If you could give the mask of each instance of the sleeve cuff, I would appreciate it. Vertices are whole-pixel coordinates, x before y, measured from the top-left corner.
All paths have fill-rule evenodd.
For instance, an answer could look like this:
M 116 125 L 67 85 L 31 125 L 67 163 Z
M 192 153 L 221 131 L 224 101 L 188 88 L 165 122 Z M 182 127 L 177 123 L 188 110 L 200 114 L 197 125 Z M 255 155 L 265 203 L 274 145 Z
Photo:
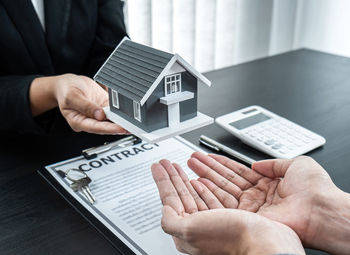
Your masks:
M 41 116 L 33 117 L 32 115 L 30 102 L 29 95 L 29 91 L 32 81 L 36 78 L 41 76 L 39 75 L 30 75 L 32 76 L 27 76 L 21 81 L 21 85 L 18 92 L 20 96 L 18 97 L 17 102 L 17 111 L 24 111 L 21 113 L 17 113 L 17 118 L 15 122 L 16 128 L 18 132 L 23 134 L 28 133 L 40 135 L 45 135 L 49 134 L 54 124 L 56 117 L 57 113 L 57 109 L 54 109 L 40 115 Z

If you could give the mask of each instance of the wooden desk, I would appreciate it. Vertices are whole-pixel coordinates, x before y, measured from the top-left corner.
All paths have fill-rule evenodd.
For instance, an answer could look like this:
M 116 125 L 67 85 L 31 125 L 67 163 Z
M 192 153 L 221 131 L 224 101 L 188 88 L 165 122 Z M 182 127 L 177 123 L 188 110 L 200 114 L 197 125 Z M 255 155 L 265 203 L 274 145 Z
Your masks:
M 299 50 L 211 72 L 206 75 L 214 84 L 210 89 L 200 88 L 199 107 L 201 111 L 214 117 L 254 104 L 263 106 L 324 136 L 327 140 L 326 146 L 308 154 L 313 157 L 326 168 L 336 184 L 343 190 L 350 192 L 350 168 L 346 162 L 350 155 L 350 59 L 308 50 Z M 64 126 L 58 127 L 55 135 L 47 137 L 24 136 L 4 134 L 0 135 L 0 254 L 117 254 L 115 249 L 78 213 L 37 174 L 36 170 L 46 165 L 78 155 L 82 149 L 100 144 L 107 140 L 112 140 L 116 137 L 71 133 Z M 184 135 L 185 138 L 196 144 L 201 133 L 214 138 L 256 159 L 268 158 L 267 156 L 247 146 L 216 125 L 212 125 Z M 320 254 L 319 252 L 308 250 L 308 254 Z

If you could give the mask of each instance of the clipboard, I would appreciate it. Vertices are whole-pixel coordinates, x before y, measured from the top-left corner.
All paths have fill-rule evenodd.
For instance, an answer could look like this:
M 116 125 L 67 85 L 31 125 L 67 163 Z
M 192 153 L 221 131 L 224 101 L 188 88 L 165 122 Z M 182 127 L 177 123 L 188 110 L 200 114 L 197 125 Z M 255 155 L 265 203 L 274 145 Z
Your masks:
M 66 201 L 89 223 L 114 247 L 119 254 L 126 255 L 135 255 L 135 253 L 124 243 L 111 232 L 106 226 L 96 219 L 94 215 L 91 213 L 75 199 L 71 195 L 48 173 L 46 169 L 42 168 L 37 171 L 40 176 L 57 192 L 63 197 L 65 201 Z
M 114 247 L 119 254 L 153 254 L 153 253 L 146 252 L 140 247 L 137 248 L 137 253 L 136 253 L 127 244 L 123 241 L 114 233 L 102 222 L 90 211 L 79 201 L 71 193 L 73 192 L 68 192 L 64 186 L 62 186 L 62 180 L 59 181 L 50 173 L 46 167 L 37 171 L 80 215 L 82 215 L 113 247 Z M 142 142 L 136 138 L 132 137 L 128 137 L 127 139 L 120 140 L 113 143 L 107 144 L 97 147 L 92 148 L 82 151 L 82 156 L 61 162 L 57 163 L 62 165 L 66 162 L 71 162 L 75 160 L 81 160 L 85 158 L 87 161 L 96 159 L 97 155 L 102 154 L 107 152 L 113 148 L 126 148 L 127 146 L 137 144 Z M 188 150 L 195 151 L 202 150 L 180 137 L 179 137 L 169 139 L 169 140 L 173 139 L 179 141 L 185 145 Z M 176 250 L 172 240 L 171 241 L 173 247 L 172 248 Z M 135 251 L 135 247 L 133 244 L 133 248 Z M 159 200 L 159 198 L 157 192 L 157 196 Z M 159 226 L 160 224 L 160 218 L 159 220 Z M 171 253 L 174 254 L 179 254 L 177 253 Z

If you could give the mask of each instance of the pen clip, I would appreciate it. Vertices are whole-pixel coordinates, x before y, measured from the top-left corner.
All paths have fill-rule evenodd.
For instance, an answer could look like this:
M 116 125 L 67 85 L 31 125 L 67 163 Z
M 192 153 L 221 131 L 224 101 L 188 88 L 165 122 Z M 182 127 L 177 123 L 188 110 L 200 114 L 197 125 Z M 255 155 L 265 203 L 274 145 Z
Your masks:
M 91 148 L 86 149 L 82 151 L 82 155 L 88 160 L 96 158 L 98 154 L 100 154 L 111 150 L 115 148 L 123 148 L 137 144 L 142 142 L 142 140 L 141 139 L 137 137 L 132 135 L 133 136 L 128 136 L 117 141 L 108 143 L 109 142 L 107 142 L 100 146 L 96 146 Z

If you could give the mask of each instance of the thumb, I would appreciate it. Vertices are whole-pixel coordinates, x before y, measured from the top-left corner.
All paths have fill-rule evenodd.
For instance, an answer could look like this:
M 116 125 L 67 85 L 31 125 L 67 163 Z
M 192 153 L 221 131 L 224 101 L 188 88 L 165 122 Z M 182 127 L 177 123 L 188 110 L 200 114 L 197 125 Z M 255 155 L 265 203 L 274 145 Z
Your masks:
M 161 225 L 164 231 L 165 232 L 173 236 L 181 238 L 182 234 L 181 230 L 182 228 L 181 224 L 182 219 L 172 207 L 168 206 L 163 206 L 162 211 L 162 216 Z
M 265 160 L 254 162 L 252 165 L 252 169 L 261 174 L 267 177 L 273 178 L 284 177 L 286 173 L 287 170 L 293 161 L 293 159 L 272 159 L 270 160 Z
M 101 121 L 105 119 L 106 117 L 102 107 L 93 102 L 90 101 L 80 95 L 75 95 L 74 99 L 69 101 L 68 107 L 73 110 L 77 111 L 88 117 L 96 119 Z

